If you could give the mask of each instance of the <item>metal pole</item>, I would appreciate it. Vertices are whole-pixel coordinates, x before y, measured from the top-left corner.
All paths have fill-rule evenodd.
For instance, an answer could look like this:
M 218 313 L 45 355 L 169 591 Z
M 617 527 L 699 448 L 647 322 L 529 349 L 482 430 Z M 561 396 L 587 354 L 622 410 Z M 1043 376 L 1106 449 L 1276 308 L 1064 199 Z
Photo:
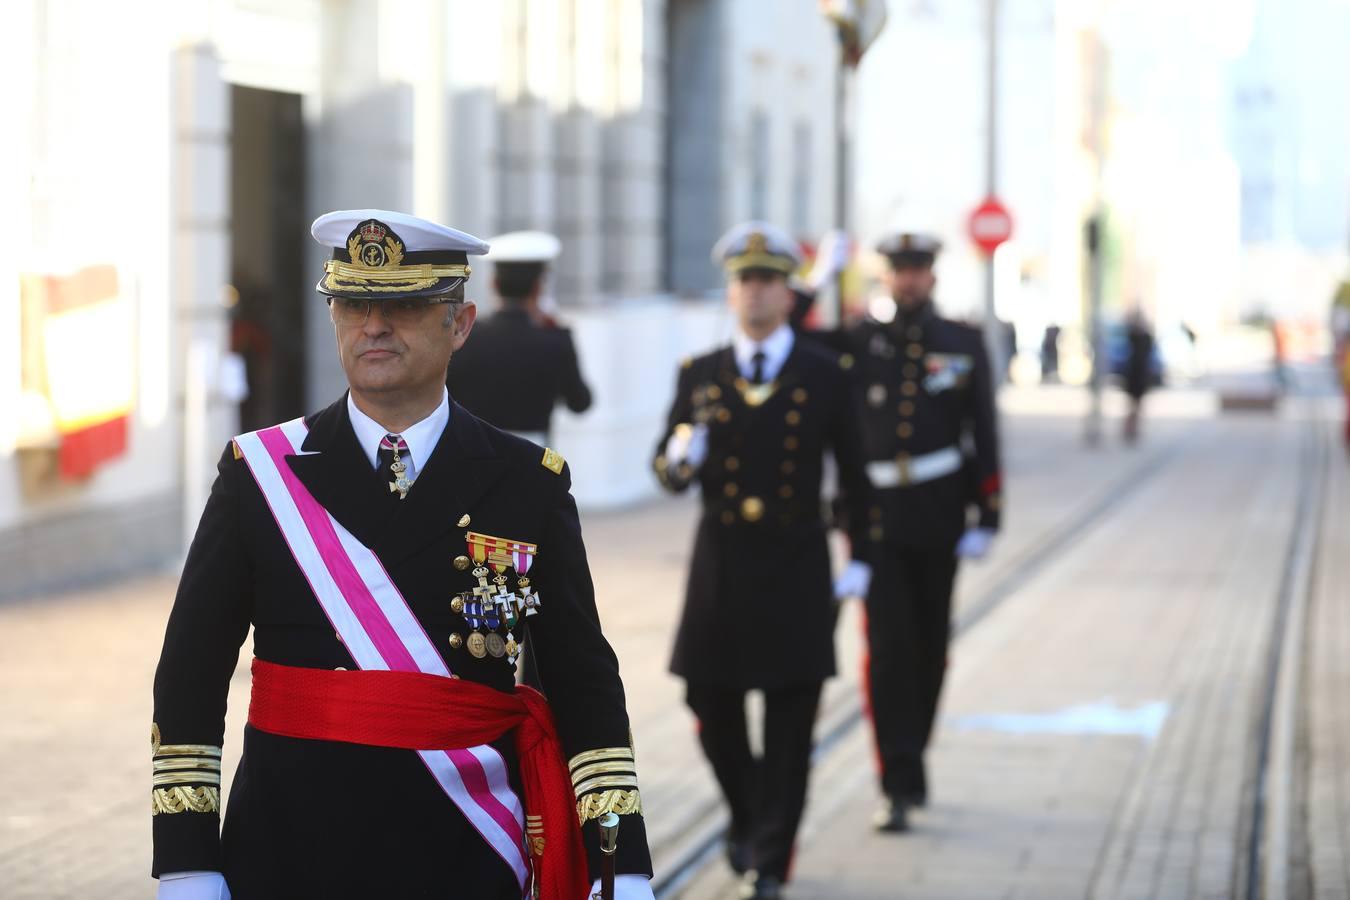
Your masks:
M 1087 324 L 1091 358 L 1091 372 L 1089 384 L 1090 401 L 1084 436 L 1087 446 L 1096 446 L 1101 442 L 1103 425 L 1103 393 L 1107 365 L 1102 317 L 1104 278 L 1105 205 L 1103 197 L 1104 153 L 1104 122 L 1106 98 L 1106 63 L 1100 35 L 1098 30 L 1093 36 L 1091 70 L 1092 83 L 1091 131 L 1095 170 L 1095 196 L 1092 213 L 1085 228 L 1088 257 L 1089 297 Z M 1103 5 L 1099 5 L 1099 15 L 1103 10 Z
M 1103 343 L 1102 313 L 1103 287 L 1102 244 L 1102 215 L 1099 207 L 1087 223 L 1085 229 L 1085 240 L 1088 258 L 1089 293 L 1088 330 L 1091 356 L 1090 395 L 1089 411 L 1085 431 L 1085 442 L 1090 446 L 1099 445 L 1102 435 L 1102 396 L 1105 374 L 1103 365 L 1105 358 Z
M 987 70 L 987 86 L 985 184 L 987 197 L 995 197 L 997 192 L 998 134 L 998 96 L 997 89 L 999 0 L 987 0 L 986 16 Z M 992 384 L 1001 384 L 1007 370 L 1004 333 L 996 313 L 994 256 L 991 252 L 985 258 L 985 293 L 984 328 L 986 345 L 992 371 Z
M 848 69 L 841 46 L 839 61 L 836 71 L 834 122 L 836 144 L 834 181 L 835 193 L 834 227 L 841 232 L 847 232 L 848 196 L 847 160 L 848 152 L 847 122 L 845 113 L 846 95 L 846 74 Z M 833 321 L 825 323 L 841 327 L 844 323 L 844 269 L 835 276 L 834 295 L 830 308 Z

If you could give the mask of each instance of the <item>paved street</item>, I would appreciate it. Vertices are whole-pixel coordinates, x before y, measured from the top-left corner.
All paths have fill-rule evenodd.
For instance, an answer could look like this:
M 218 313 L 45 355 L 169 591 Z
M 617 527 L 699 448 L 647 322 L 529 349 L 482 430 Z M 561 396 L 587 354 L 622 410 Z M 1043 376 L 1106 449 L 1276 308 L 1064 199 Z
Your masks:
M 1077 392 L 1012 388 L 1005 395 L 1008 518 L 993 558 L 962 570 L 957 617 L 964 627 L 954 648 L 941 728 L 932 756 L 934 801 L 908 837 L 878 839 L 866 829 L 874 798 L 868 733 L 857 721 L 858 619 L 850 607 L 839 625 L 842 672 L 828 687 L 819 734 L 837 735 L 816 772 L 792 898 L 1241 897 L 1267 665 L 1303 479 L 1313 477 L 1306 448 L 1328 430 L 1306 403 L 1289 404 L 1281 415 L 1218 416 L 1208 391 L 1175 391 L 1156 396 L 1142 447 L 1122 448 L 1113 432 L 1099 450 L 1083 449 Z M 150 682 L 175 578 L 166 572 L 107 587 L 0 608 L 0 675 L 9 687 L 0 701 L 0 898 L 150 897 L 147 789 Z M 666 871 L 716 825 L 717 800 L 676 681 L 664 672 L 696 507 L 686 497 L 585 519 L 603 618 L 623 664 L 658 870 Z M 1322 526 L 1310 573 L 1296 747 L 1294 824 L 1288 829 L 1315 897 L 1347 897 L 1350 854 L 1350 722 L 1342 699 L 1350 688 L 1350 524 L 1350 476 L 1339 448 L 1332 448 L 1316 505 Z M 717 861 L 684 885 L 685 898 L 734 896 Z M 247 695 L 246 652 L 233 686 L 226 756 L 237 746 Z M 734 652 L 736 634 L 709 652 Z

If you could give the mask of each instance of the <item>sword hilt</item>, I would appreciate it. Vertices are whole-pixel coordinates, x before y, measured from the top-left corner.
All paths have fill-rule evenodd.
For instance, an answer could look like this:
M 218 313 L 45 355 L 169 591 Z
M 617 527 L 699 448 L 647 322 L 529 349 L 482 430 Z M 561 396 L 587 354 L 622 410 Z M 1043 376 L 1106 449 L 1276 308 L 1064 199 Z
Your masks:
M 602 865 L 600 883 L 600 892 L 594 896 L 592 900 L 614 900 L 615 856 L 620 819 L 617 814 L 610 812 L 599 819 L 600 847 L 602 855 Z

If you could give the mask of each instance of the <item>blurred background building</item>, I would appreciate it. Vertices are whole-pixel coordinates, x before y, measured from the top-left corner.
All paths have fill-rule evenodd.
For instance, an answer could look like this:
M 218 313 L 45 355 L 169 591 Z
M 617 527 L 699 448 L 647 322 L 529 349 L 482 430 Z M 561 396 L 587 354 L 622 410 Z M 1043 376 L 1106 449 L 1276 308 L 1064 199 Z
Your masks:
M 833 29 L 810 0 L 198 0 L 109 4 L 81 0 L 21 0 L 9 4 L 0 43 L 17 83 L 0 181 L 8 235 L 0 244 L 0 409 L 0 537 L 0 597 L 175 557 L 205 498 L 218 452 L 232 434 L 314 410 L 342 390 L 326 310 L 313 291 L 323 254 L 308 237 L 309 220 L 328 209 L 369 206 L 408 210 L 483 235 L 526 227 L 555 231 L 565 246 L 550 287 L 576 337 L 598 404 L 585 418 L 560 414 L 554 439 L 575 466 L 578 500 L 590 509 L 631 503 L 653 492 L 645 463 L 681 356 L 710 346 L 728 332 L 708 247 L 727 225 L 753 215 L 781 223 L 808 245 L 833 223 L 837 46 Z M 998 9 L 998 186 L 1015 219 L 1014 238 L 996 254 L 996 307 L 1030 349 L 1050 322 L 1081 331 L 1084 314 L 1083 220 L 1100 207 L 1108 227 L 1108 306 L 1116 316 L 1138 302 L 1162 325 L 1186 323 L 1201 333 L 1258 312 L 1317 320 L 1346 259 L 1350 166 L 1350 62 L 1337 42 L 1350 32 L 1350 7 L 1342 0 L 1123 2 L 1063 0 L 890 0 L 888 25 L 859 67 L 853 92 L 852 229 L 864 246 L 896 224 L 936 229 L 947 240 L 938 298 L 949 313 L 973 317 L 982 309 L 982 259 L 965 236 L 965 217 L 984 195 L 986 15 Z M 471 297 L 491 307 L 488 265 L 470 283 Z

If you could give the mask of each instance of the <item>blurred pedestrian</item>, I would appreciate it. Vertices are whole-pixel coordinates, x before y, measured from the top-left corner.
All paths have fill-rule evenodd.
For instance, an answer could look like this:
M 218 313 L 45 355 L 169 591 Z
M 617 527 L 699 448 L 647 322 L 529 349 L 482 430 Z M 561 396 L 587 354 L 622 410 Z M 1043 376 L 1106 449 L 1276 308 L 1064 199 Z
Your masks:
M 794 300 L 787 279 L 800 261 L 795 243 L 777 227 L 753 221 L 731 229 L 716 243 L 714 258 L 726 271 L 728 301 L 738 325 L 731 344 L 682 364 L 666 430 L 656 448 L 654 468 L 662 487 L 676 493 L 699 484 L 703 511 L 695 538 L 686 596 L 673 653 L 672 671 L 687 680 L 687 702 L 699 722 L 699 739 L 731 812 L 727 854 L 733 868 L 744 875 L 742 897 L 773 900 L 788 879 L 794 841 L 805 803 L 813 729 L 823 680 L 836 673 L 833 637 L 837 598 L 865 595 L 871 571 L 866 522 L 870 501 L 848 371 L 851 362 L 796 336 L 788 323 Z M 854 507 L 853 559 L 833 583 L 820 500 L 823 455 L 832 451 Z M 763 690 L 765 702 L 763 756 L 752 757 L 745 713 L 746 692 Z
M 472 235 L 398 212 L 355 210 L 330 213 L 313 222 L 312 236 L 332 254 L 316 290 L 326 298 L 349 390 L 341 400 L 308 417 L 239 436 L 228 445 L 184 567 L 154 681 L 152 823 L 159 900 L 422 897 L 517 900 L 528 893 L 553 900 L 580 900 L 602 871 L 597 817 L 621 814 L 616 900 L 651 900 L 650 866 L 625 703 L 615 655 L 601 631 L 567 467 L 560 456 L 484 423 L 447 397 L 444 370 L 469 337 L 476 311 L 463 297 L 469 257 L 488 248 Z M 252 627 L 254 643 L 249 719 L 222 835 L 220 794 L 226 698 L 241 646 Z M 522 641 L 531 643 L 548 695 L 516 687 L 514 669 Z
M 1124 422 L 1123 435 L 1125 442 L 1134 444 L 1139 437 L 1143 398 L 1154 384 L 1157 374 L 1155 363 L 1156 352 L 1153 334 L 1141 311 L 1136 309 L 1129 316 L 1126 323 L 1126 353 L 1123 376 L 1123 387 L 1129 399 L 1129 408 Z
M 1045 329 L 1041 345 L 1041 378 L 1043 383 L 1051 384 L 1059 382 L 1059 341 L 1061 330 L 1057 324 L 1051 323 Z
M 583 413 L 592 406 L 592 393 L 582 375 L 572 334 L 540 309 L 543 288 L 549 265 L 558 257 L 562 245 L 555 236 L 544 232 L 522 231 L 492 237 L 488 259 L 495 264 L 494 287 L 501 302 L 496 312 L 476 325 L 473 339 L 453 357 L 446 380 L 452 397 L 475 414 L 501 428 L 544 446 L 550 443 L 551 419 L 555 406 L 561 401 L 574 413 Z
M 877 498 L 866 511 L 866 533 L 883 543 L 867 600 L 868 657 L 865 678 L 881 769 L 882 805 L 874 821 L 880 831 L 904 831 L 908 826 L 908 809 L 926 805 L 929 790 L 923 756 L 931 735 L 945 672 L 952 596 L 959 559 L 985 556 L 999 527 L 1002 491 L 992 372 L 981 331 L 939 316 L 931 296 L 936 283 L 933 267 L 941 245 L 933 235 L 904 231 L 883 239 L 877 249 L 889 262 L 884 278 L 897 310 L 889 322 L 867 318 L 835 339 L 858 359 L 858 384 L 866 401 L 863 416 L 868 473 Z
M 1341 282 L 1333 296 L 1330 320 L 1330 327 L 1333 338 L 1333 363 L 1337 378 L 1342 388 L 1346 402 L 1344 433 L 1345 446 L 1350 450 L 1350 278 Z

